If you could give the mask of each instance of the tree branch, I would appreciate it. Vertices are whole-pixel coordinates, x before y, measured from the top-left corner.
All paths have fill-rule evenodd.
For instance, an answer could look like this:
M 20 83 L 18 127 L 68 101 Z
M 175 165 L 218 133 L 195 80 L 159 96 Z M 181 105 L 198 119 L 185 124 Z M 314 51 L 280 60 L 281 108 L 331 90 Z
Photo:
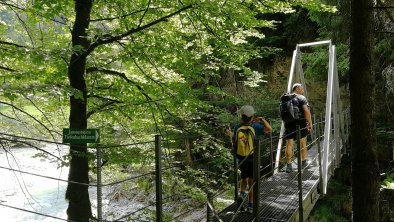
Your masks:
M 148 10 L 151 3 L 151 0 L 149 0 L 148 4 L 144 12 L 139 21 L 139 23 L 138 27 L 140 27 L 145 16 Z
M 86 73 L 101 72 L 112 75 L 117 76 L 125 80 L 126 82 L 136 84 L 136 83 L 129 79 L 124 73 L 114 70 L 105 69 L 96 67 L 90 67 L 86 69 Z
M 0 66 L 0 69 L 12 72 L 16 72 L 16 70 L 6 67 L 2 66 Z
M 384 10 L 384 12 L 391 22 L 394 23 L 394 19 L 391 13 L 390 13 L 386 10 Z M 383 9 L 385 7 L 382 1 L 381 0 L 377 0 L 377 2 Z
M 164 88 L 163 84 L 158 81 L 157 81 L 148 75 L 146 73 L 142 68 L 137 62 L 132 53 L 130 53 L 127 49 L 127 52 L 132 59 L 137 68 L 139 69 L 144 76 L 150 80 L 155 83 L 163 89 L 164 89 Z M 124 49 L 126 49 L 125 45 L 123 43 L 119 42 L 117 43 Z M 160 73 L 157 68 L 158 67 L 155 67 L 158 72 L 159 73 Z M 148 56 L 144 55 L 149 59 L 147 60 L 150 60 Z M 143 55 L 144 53 L 145 55 L 144 50 L 141 50 L 143 51 Z M 133 38 L 132 41 L 134 42 Z M 152 62 L 151 64 L 153 65 Z
M 109 18 L 94 19 L 88 20 L 91 22 L 107 21 L 110 21 L 123 18 L 136 14 L 140 12 L 146 11 L 144 10 L 146 9 L 141 9 L 136 11 L 135 11 L 128 14 L 123 15 L 115 17 Z
M 136 28 L 134 28 L 122 34 L 115 36 L 109 36 L 106 38 L 102 39 L 98 39 L 97 41 L 90 45 L 90 47 L 84 52 L 85 56 L 87 56 L 96 48 L 101 45 L 112 43 L 119 40 L 123 39 L 123 38 L 143 30 L 155 25 L 168 19 L 190 8 L 192 8 L 192 5 L 188 5 L 176 11 L 147 24 Z
M 206 30 L 216 38 L 221 41 L 222 41 L 218 35 L 213 31 L 211 27 L 208 26 L 210 25 L 205 24 L 197 14 L 197 13 L 194 12 L 194 14 L 196 17 L 206 29 Z M 189 17 L 191 16 L 187 16 L 192 24 L 194 25 L 192 26 L 195 26 L 191 18 Z M 180 2 L 183 6 L 183 2 L 181 1 Z M 196 29 L 198 28 L 196 27 L 195 27 Z
M 24 28 L 30 40 L 33 47 L 34 49 L 34 45 L 35 45 L 32 37 L 29 30 L 28 29 L 28 28 L 25 22 L 19 15 L 16 11 L 15 13 L 18 19 Z
M 53 129 L 54 127 L 52 123 L 45 113 L 35 104 L 33 100 L 32 100 L 27 96 L 23 94 L 21 95 L 30 102 L 44 117 L 51 126 Z M 50 130 L 49 132 L 52 136 L 52 137 L 55 141 L 55 138 L 52 134 Z M 56 134 L 60 135 L 62 134 L 58 133 Z
M 16 46 L 14 47 L 23 48 L 28 48 L 28 47 L 14 43 L 0 40 L 0 44 L 7 45 Z
M 0 116 L 2 116 L 15 121 L 19 122 L 19 120 L 10 116 L 7 115 L 1 112 L 0 111 Z
M 2 0 L 1 2 L 0 0 L 0 4 L 3 5 L 7 6 L 11 8 L 15 8 L 21 10 L 26 10 L 20 7 L 6 2 Z
M 62 24 L 63 25 L 67 25 L 67 19 L 62 16 L 61 17 L 60 15 L 61 19 L 65 20 L 65 22 L 59 21 L 55 19 L 50 18 L 46 18 L 46 17 L 40 14 L 36 13 L 34 13 L 40 17 L 47 19 L 56 23 Z M 0 5 L 4 5 L 9 7 L 12 8 L 13 8 L 26 12 L 26 9 L 9 3 L 7 3 L 2 0 L 0 0 Z
M 64 164 L 65 164 L 65 161 L 59 157 L 43 149 L 36 146 L 31 143 L 24 141 L 23 141 L 16 139 L 12 139 L 1 137 L 0 136 L 0 141 L 6 141 L 11 142 L 24 144 L 34 148 L 37 150 L 42 152 L 52 157 L 53 157 L 59 161 L 63 162 L 61 163 Z
M 87 97 L 92 98 L 96 98 L 109 101 L 113 103 L 123 103 L 122 101 L 116 100 L 110 98 L 102 97 L 104 96 L 94 95 L 90 95 Z
M 387 34 L 391 35 L 394 34 L 394 31 L 375 31 L 372 33 L 376 33 Z
M 274 10 L 274 8 L 270 6 L 265 4 L 262 0 L 258 0 L 259 4 L 260 2 L 262 6 L 263 4 L 263 6 L 272 10 Z
M 146 11 L 147 9 L 141 9 L 136 11 L 135 11 L 128 14 L 123 15 L 115 17 L 109 18 L 93 19 L 90 20 L 90 22 L 106 21 L 110 21 L 118 19 L 125 18 L 132 15 L 142 12 Z M 164 7 L 153 7 L 148 9 L 150 9 L 150 10 L 155 9 L 160 9 Z
M 110 101 L 106 103 L 101 105 L 95 109 L 91 111 L 90 110 L 87 114 L 87 118 L 89 119 L 89 117 L 98 112 L 102 110 L 107 107 L 117 103 L 124 103 L 120 101 L 107 98 L 96 95 L 93 95 L 88 97 L 95 98 Z
M 105 69 L 95 67 L 91 67 L 87 69 L 86 68 L 86 73 L 97 72 L 101 72 L 115 76 L 117 76 L 123 79 L 128 83 L 129 83 L 133 85 L 144 95 L 147 100 L 152 101 L 152 99 L 149 95 L 145 93 L 142 87 L 135 82 L 127 78 L 126 74 L 118 71 Z
M 6 102 L 0 101 L 0 104 L 3 104 L 9 106 L 18 111 L 26 115 L 31 118 L 40 125 L 44 128 L 49 132 L 51 132 L 51 131 L 48 127 L 35 117 L 23 110 L 10 103 Z
M 387 6 L 381 5 L 383 6 L 376 6 L 372 8 L 374 9 L 394 9 L 394 6 Z M 383 2 L 379 1 L 377 2 L 380 4 Z

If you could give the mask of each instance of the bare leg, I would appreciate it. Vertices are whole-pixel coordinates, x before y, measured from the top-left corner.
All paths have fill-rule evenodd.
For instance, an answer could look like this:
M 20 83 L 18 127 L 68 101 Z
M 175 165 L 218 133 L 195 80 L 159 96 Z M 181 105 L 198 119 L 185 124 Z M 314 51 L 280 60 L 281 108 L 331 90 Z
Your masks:
M 240 183 L 240 190 L 241 192 L 245 192 L 246 190 L 246 188 L 248 184 L 248 178 L 244 178 L 246 179 L 242 179 Z
M 250 189 L 248 196 L 249 198 L 249 202 L 252 203 L 253 203 L 253 189 L 251 189 L 253 184 L 253 178 L 248 178 L 249 189 Z
M 307 138 L 305 136 L 303 139 L 302 137 L 300 141 L 301 147 L 301 160 L 303 161 L 307 159 L 307 150 L 306 143 L 307 139 L 306 141 Z
M 292 161 L 293 154 L 293 150 L 294 140 L 293 139 L 289 139 L 287 140 L 286 141 L 286 147 L 285 154 L 287 163 L 290 164 Z

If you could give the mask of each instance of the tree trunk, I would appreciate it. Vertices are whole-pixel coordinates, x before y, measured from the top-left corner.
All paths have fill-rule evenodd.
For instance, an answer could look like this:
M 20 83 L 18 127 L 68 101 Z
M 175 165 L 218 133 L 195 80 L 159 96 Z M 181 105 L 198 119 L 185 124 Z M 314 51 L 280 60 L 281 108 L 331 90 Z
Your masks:
M 374 107 L 375 87 L 375 77 L 372 71 L 372 43 L 373 45 L 372 31 L 373 19 L 372 14 L 373 0 L 352 0 L 351 5 L 351 24 L 350 59 L 350 85 L 351 107 L 351 133 L 352 155 L 352 185 L 353 207 L 353 221 L 379 221 L 379 168 L 377 158 L 376 128 L 374 119 L 375 105 Z
M 193 144 L 191 139 L 189 138 L 185 138 L 184 143 L 186 152 L 187 160 L 189 166 L 193 166 L 192 149 L 193 147 L 192 143 Z
M 76 91 L 70 97 L 70 116 L 69 118 L 70 128 L 87 129 L 87 91 L 84 77 L 86 62 L 86 57 L 82 54 L 90 45 L 88 40 L 86 31 L 89 26 L 89 22 L 92 5 L 92 0 L 75 0 L 75 7 L 76 17 L 72 32 L 72 41 L 73 51 L 68 69 L 68 76 L 71 88 Z M 89 181 L 88 174 L 89 169 L 88 165 L 87 146 L 86 144 L 79 144 L 71 145 L 70 150 L 71 160 L 68 180 L 87 185 L 68 183 L 66 194 L 66 198 L 69 202 L 67 213 L 69 220 L 81 222 L 88 222 L 92 216 L 91 205 L 89 197 L 88 188 Z

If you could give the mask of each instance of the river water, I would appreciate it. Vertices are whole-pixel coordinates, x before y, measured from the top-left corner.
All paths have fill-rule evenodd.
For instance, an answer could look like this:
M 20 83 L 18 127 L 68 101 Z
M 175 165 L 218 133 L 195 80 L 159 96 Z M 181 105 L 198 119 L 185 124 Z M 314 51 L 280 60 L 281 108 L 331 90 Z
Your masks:
M 3 168 L 9 168 L 49 177 L 67 180 L 68 174 L 68 167 L 59 167 L 57 161 L 52 161 L 45 157 L 32 157 L 40 152 L 32 148 L 13 148 L 6 151 L 0 147 L 0 222 L 45 222 L 66 221 L 67 218 L 66 211 L 68 204 L 64 197 L 67 184 L 66 182 L 8 170 Z M 137 210 L 154 201 L 154 193 L 148 197 L 136 198 L 126 198 L 115 201 L 110 198 L 106 200 L 105 197 L 110 196 L 111 189 L 103 189 L 103 218 L 109 220 L 114 220 Z M 205 221 L 204 206 L 179 220 L 191 222 L 198 221 Z M 62 156 L 68 153 L 68 147 L 61 148 L 60 152 L 57 147 L 44 147 L 45 150 L 57 156 Z M 92 186 L 89 190 L 92 206 L 92 211 L 95 216 L 97 204 L 96 189 Z M 177 206 L 172 204 L 170 208 L 177 208 Z M 154 210 L 154 206 L 148 208 Z M 182 212 L 172 212 L 177 214 Z
M 64 195 L 67 184 L 68 183 L 8 170 L 0 168 L 0 204 L 11 206 L 7 207 L 0 205 L 0 209 L 1 221 L 10 222 L 27 222 L 40 221 L 44 222 L 55 221 L 63 221 L 53 218 L 53 217 L 66 219 L 66 211 L 68 203 L 65 201 Z M 58 168 L 57 163 L 42 157 L 32 158 L 35 154 L 40 153 L 36 150 L 31 148 L 13 148 L 6 151 L 0 147 L 0 166 L 27 172 L 66 180 L 68 175 L 68 167 Z M 44 149 L 58 156 L 60 151 L 53 147 Z M 52 216 L 52 217 L 47 217 L 25 211 L 31 211 Z M 60 152 L 63 156 L 67 149 Z M 20 210 L 11 208 L 11 207 L 20 208 Z

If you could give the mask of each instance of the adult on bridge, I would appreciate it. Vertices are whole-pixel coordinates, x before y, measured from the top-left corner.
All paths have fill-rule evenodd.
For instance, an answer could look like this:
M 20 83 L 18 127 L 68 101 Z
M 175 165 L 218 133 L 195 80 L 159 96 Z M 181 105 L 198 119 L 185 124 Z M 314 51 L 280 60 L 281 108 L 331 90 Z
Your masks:
M 308 163 L 307 162 L 307 152 L 306 141 L 308 132 L 312 131 L 312 126 L 311 113 L 309 109 L 309 105 L 307 100 L 305 96 L 303 96 L 304 90 L 303 86 L 299 83 L 294 83 L 292 89 L 294 97 L 291 101 L 296 108 L 297 111 L 298 119 L 290 122 L 285 122 L 286 147 L 285 151 L 286 161 L 287 163 L 286 172 L 289 173 L 293 171 L 292 163 L 293 155 L 294 140 L 298 139 L 296 133 L 296 126 L 299 125 L 301 130 L 301 137 L 300 141 L 301 147 L 301 153 L 302 167 L 306 167 Z

